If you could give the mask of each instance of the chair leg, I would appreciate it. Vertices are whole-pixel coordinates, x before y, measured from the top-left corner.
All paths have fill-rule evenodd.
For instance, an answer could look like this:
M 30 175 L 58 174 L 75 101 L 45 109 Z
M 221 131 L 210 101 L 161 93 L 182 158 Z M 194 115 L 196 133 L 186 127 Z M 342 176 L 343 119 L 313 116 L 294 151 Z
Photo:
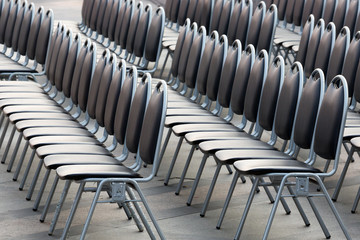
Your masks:
M 22 134 L 20 133 L 17 140 L 13 153 L 10 159 L 8 167 L 7 172 L 11 172 L 12 168 L 16 158 L 16 156 L 18 152 L 22 138 Z
M 335 201 L 337 201 L 338 196 L 347 172 L 349 166 L 352 158 L 355 151 L 354 147 L 351 147 L 350 152 L 349 151 L 348 157 L 346 161 L 342 172 L 337 183 L 336 187 L 332 196 L 332 200 Z
M 62 234 L 61 239 L 66 239 L 66 237 L 70 228 L 72 221 L 75 215 L 75 213 L 76 211 L 81 198 L 81 196 L 84 190 L 85 184 L 85 182 L 81 182 L 78 189 L 77 193 L 71 208 L 70 213 L 67 220 Z M 83 239 L 82 237 L 81 239 Z
M 159 78 L 161 79 L 164 71 L 165 69 L 166 64 L 169 56 L 170 55 L 170 51 L 167 52 L 167 53 L 162 67 Z
M 56 207 L 53 219 L 52 220 L 48 233 L 48 235 L 52 235 L 56 226 L 60 213 L 62 207 L 64 203 L 70 187 L 71 183 L 71 181 L 67 180 L 65 183 L 65 185 L 59 201 Z
M 284 198 L 280 198 L 280 201 L 283 206 L 284 209 L 286 214 L 289 215 L 290 215 L 291 211 L 285 199 Z M 278 190 L 278 187 L 276 186 L 274 186 L 274 188 L 277 194 Z
M 29 146 L 29 142 L 27 140 L 23 149 L 23 151 L 18 163 L 17 168 L 15 172 L 13 177 L 13 181 L 17 181 L 19 175 L 25 158 L 25 156 Z
M 14 124 L 12 127 L 11 133 L 7 142 L 7 144 L 4 152 L 3 155 L 1 162 L 3 164 L 5 163 L 6 159 L 12 143 L 16 130 L 16 128 Z
M 39 221 L 42 222 L 44 222 L 45 219 L 49 208 L 53 197 L 58 183 L 59 182 L 59 178 L 58 175 L 56 175 L 53 183 L 51 188 L 46 202 Z
M 180 137 L 174 154 L 169 168 L 168 172 L 164 181 L 164 185 L 167 186 L 171 176 L 176 160 L 181 147 L 182 143 L 184 139 L 183 135 L 182 137 Z
M 175 195 L 179 195 L 180 192 L 185 178 L 187 172 L 190 165 L 191 160 L 196 147 L 197 146 L 193 145 L 192 146 L 190 151 L 185 165 L 179 182 L 177 186 L 177 188 L 175 192 Z
M 225 201 L 223 208 L 218 221 L 216 228 L 219 229 L 220 229 L 224 218 L 228 207 L 233 194 L 234 190 L 239 178 L 239 173 L 236 171 L 233 178 L 232 182 L 229 189 L 228 194 Z
M 326 238 L 326 239 L 330 239 L 331 237 L 331 236 L 327 228 L 320 215 L 320 214 L 317 209 L 314 202 L 313 203 L 312 197 L 307 197 L 307 198 L 312 209 L 315 214 L 316 217 L 321 227 Z
M 19 190 L 22 191 L 23 189 L 28 176 L 31 166 L 35 156 L 36 151 L 34 150 L 33 150 L 30 158 L 26 169 L 22 180 L 20 186 L 19 185 Z
M 40 159 L 38 165 L 38 166 L 34 175 L 33 178 L 32 182 L 28 191 L 28 193 L 26 199 L 28 201 L 30 201 L 32 197 L 35 187 L 43 165 L 43 159 Z
M 188 205 L 186 206 L 190 206 L 192 202 L 194 196 L 199 182 L 203 171 L 206 163 L 206 161 L 209 156 L 205 154 L 204 154 L 200 165 L 194 182 L 192 187 L 191 192 L 189 196 L 186 204 Z
M 249 211 L 254 197 L 259 184 L 259 178 L 255 178 L 254 182 L 249 195 L 248 200 L 244 209 L 241 220 L 236 233 L 234 239 L 239 239 L 245 222 L 247 216 Z
M 203 205 L 203 207 L 200 214 L 201 217 L 204 217 L 208 207 L 213 191 L 215 187 L 216 182 L 220 172 L 221 168 L 224 165 L 217 163 L 217 167 L 211 184 L 208 191 L 205 201 Z
M 293 200 L 302 218 L 304 222 L 305 226 L 310 226 L 310 223 L 300 203 L 297 197 L 293 197 Z M 294 196 L 295 196 L 293 189 L 292 190 L 291 186 L 287 186 L 287 188 L 290 194 Z
M 155 175 L 157 175 L 159 168 L 159 167 L 161 164 L 164 154 L 170 138 L 172 133 L 172 130 L 169 128 L 164 142 L 159 156 L 159 163 L 157 168 L 155 172 Z
M 144 230 L 143 226 L 140 221 L 133 208 L 131 204 L 129 203 L 127 204 L 125 203 L 123 204 L 124 210 L 127 209 L 128 209 L 129 213 L 131 216 L 129 220 L 133 219 L 139 231 L 139 232 L 143 232 Z
M 43 195 L 44 191 L 50 175 L 51 171 L 50 169 L 46 169 L 46 171 L 45 175 L 43 179 L 43 181 L 39 190 L 38 195 L 35 202 L 34 201 L 33 211 L 37 211 Z
M 0 150 L 2 145 L 2 144 L 5 138 L 6 133 L 9 126 L 9 118 L 6 118 L 5 123 L 0 139 Z
M 354 213 L 356 212 L 356 209 L 358 205 L 360 197 L 360 186 L 356 197 L 357 198 L 355 198 L 353 206 L 351 212 Z

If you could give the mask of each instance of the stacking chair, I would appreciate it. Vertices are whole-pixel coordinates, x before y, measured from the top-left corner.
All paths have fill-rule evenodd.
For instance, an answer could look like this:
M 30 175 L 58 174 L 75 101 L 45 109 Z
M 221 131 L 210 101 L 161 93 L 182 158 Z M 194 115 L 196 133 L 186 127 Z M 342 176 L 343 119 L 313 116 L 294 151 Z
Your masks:
M 213 32 L 214 30 L 218 31 L 217 30 L 219 26 L 220 18 L 225 1 L 223 0 L 219 0 L 221 1 L 216 1 L 215 5 L 214 6 L 213 12 L 210 25 L 210 32 Z
M 228 29 L 229 23 L 233 9 L 234 4 L 234 0 L 227 0 L 224 4 L 221 12 L 217 30 L 220 36 L 227 33 Z
M 111 10 L 110 17 L 108 25 L 108 32 L 106 33 L 104 33 L 104 37 L 108 38 L 107 39 L 107 44 L 105 40 L 103 43 L 104 48 L 105 47 L 109 47 L 111 44 L 115 39 L 114 34 L 115 36 L 115 29 L 117 25 L 116 24 L 119 14 L 120 8 L 122 4 L 126 4 L 122 2 L 124 1 L 117 1 L 115 0 Z
M 276 5 L 272 4 L 268 9 L 266 13 L 259 33 L 259 37 L 257 38 L 261 39 L 256 46 L 257 52 L 260 52 L 261 50 L 265 50 L 270 53 L 271 53 L 273 42 L 274 35 L 276 27 L 278 17 L 277 16 L 277 9 Z
M 119 45 L 120 47 L 120 40 L 123 33 L 127 33 L 129 23 L 134 11 L 134 1 L 130 0 L 130 1 L 123 2 L 119 11 L 117 20 L 114 35 L 114 43 L 112 48 L 111 49 L 112 51 L 116 51 L 118 47 Z M 118 53 L 121 53 L 121 49 L 120 49 Z
M 249 0 L 250 1 L 243 1 L 239 4 L 243 4 L 241 12 L 239 17 L 239 21 L 237 25 L 236 25 L 231 22 L 230 21 L 227 37 L 228 35 L 229 42 L 233 42 L 233 40 L 237 39 L 241 42 L 243 46 L 247 46 L 247 38 L 249 33 L 249 29 L 251 21 L 253 9 L 253 1 Z M 235 39 L 234 37 L 232 41 L 232 34 L 230 34 L 230 32 L 232 25 L 237 26 L 236 28 Z M 235 10 L 234 9 L 233 14 L 234 15 L 235 14 Z M 236 6 L 240 3 L 238 3 L 234 5 Z
M 321 189 L 322 193 L 330 207 L 346 238 L 351 239 L 341 218 L 329 196 L 321 178 L 333 175 L 337 169 L 339 160 L 342 135 L 344 127 L 347 109 L 347 93 L 346 80 L 341 76 L 336 76 L 328 87 L 318 111 L 311 113 L 317 115 L 314 136 L 310 132 L 310 136 L 306 141 L 304 137 L 309 133 L 299 135 L 303 135 L 297 139 L 303 143 L 300 146 L 304 144 L 311 147 L 311 149 L 308 161 L 304 162 L 291 158 L 287 159 L 259 159 L 243 160 L 235 162 L 234 166 L 238 174 L 246 175 L 256 177 L 252 188 L 239 226 L 234 239 L 239 239 L 257 187 L 267 183 L 260 182 L 260 178 L 265 177 L 276 177 L 279 181 L 274 182 L 279 188 L 263 237 L 265 239 L 268 237 L 278 204 L 281 197 L 305 197 L 309 200 L 313 196 L 319 196 L 319 192 L 311 193 L 309 187 L 310 179 L 314 179 Z M 313 167 L 315 155 L 333 162 L 333 168 L 325 172 Z M 283 194 L 285 185 L 295 186 L 293 193 L 287 194 Z M 325 225 L 321 224 L 326 237 L 330 237 L 330 234 L 324 230 Z M 317 210 L 314 204 L 310 203 L 316 215 Z M 304 112 L 299 112 L 300 116 Z M 295 134 L 300 133 L 295 130 Z M 301 132 L 304 132 L 302 127 Z
M 266 7 L 264 2 L 262 1 L 261 1 L 254 10 L 253 16 L 252 16 L 246 43 L 248 45 L 250 44 L 254 46 L 254 47 L 258 46 L 259 39 L 259 35 L 263 21 L 265 17 L 266 11 Z
M 235 40 L 236 30 L 240 21 L 239 19 L 243 8 L 243 3 L 237 2 L 235 2 L 234 5 L 232 13 L 230 17 L 227 31 L 226 35 L 227 35 L 229 42 L 233 42 Z M 247 1 L 248 4 L 251 1 Z M 240 38 L 239 40 L 241 41 Z
M 102 34 L 100 42 L 101 43 L 103 44 L 106 38 L 108 38 L 108 34 L 109 30 L 110 20 L 112 12 L 115 2 L 115 0 L 108 0 L 108 5 L 107 3 L 105 11 L 104 13 L 103 22 L 101 26 L 99 26 L 101 29 L 101 34 Z

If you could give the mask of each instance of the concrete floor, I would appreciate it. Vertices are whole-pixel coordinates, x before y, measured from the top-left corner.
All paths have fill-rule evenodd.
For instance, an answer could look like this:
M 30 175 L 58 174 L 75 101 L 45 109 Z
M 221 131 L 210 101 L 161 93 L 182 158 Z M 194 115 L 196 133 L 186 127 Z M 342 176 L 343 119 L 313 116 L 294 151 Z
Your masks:
M 177 142 L 176 138 L 172 136 L 157 177 L 150 182 L 140 185 L 157 220 L 167 239 L 233 239 L 251 187 L 250 180 L 246 184 L 238 183 L 221 230 L 215 229 L 232 177 L 224 168 L 221 172 L 207 214 L 203 219 L 199 215 L 200 211 L 215 169 L 215 162 L 210 158 L 206 166 L 192 205 L 187 207 L 186 202 L 202 156 L 200 151 L 196 151 L 186 180 L 179 196 L 174 194 L 185 160 L 190 149 L 189 145 L 184 144 L 168 186 L 162 185 L 168 169 Z M 48 216 L 44 223 L 38 222 L 45 199 L 44 197 L 38 212 L 32 211 L 35 195 L 31 201 L 25 201 L 26 194 L 38 160 L 37 158 L 23 192 L 18 190 L 19 182 L 12 181 L 12 173 L 6 172 L 8 161 L 4 164 L 0 164 L 0 239 L 59 239 L 77 189 L 77 184 L 72 185 L 53 237 L 47 235 L 55 207 L 64 183 L 60 182 Z M 149 239 L 147 232 L 138 232 L 134 222 L 127 219 L 123 211 L 118 208 L 116 204 L 99 204 L 96 209 L 86 239 Z M 310 227 L 305 227 L 292 201 L 288 199 L 288 203 L 292 211 L 290 215 L 286 215 L 283 208 L 279 206 L 271 231 L 269 239 L 325 239 L 321 229 L 305 198 L 300 200 L 311 223 Z M 360 239 L 360 210 L 354 214 L 350 212 L 360 181 L 358 173 L 360 170 L 359 157 L 356 162 L 351 165 L 339 198 L 335 205 L 353 239 Z M 272 206 L 262 188 L 260 193 L 256 194 L 242 234 L 241 239 L 261 239 Z M 56 20 L 61 20 L 67 23 L 80 21 L 81 0 L 46 1 L 42 0 L 34 0 L 36 6 L 44 5 L 45 9 L 53 8 Z M 68 239 L 78 239 L 94 194 L 86 192 L 83 196 L 69 234 Z M 323 198 L 316 198 L 315 201 L 324 219 L 333 239 L 344 239 L 344 235 Z M 341 172 L 339 170 L 333 177 L 326 179 L 325 184 L 331 195 Z M 347 156 L 342 150 L 340 170 Z M 145 175 L 150 169 L 143 169 L 141 174 Z M 107 195 L 103 194 L 100 199 L 108 199 Z M 55 174 L 51 174 L 49 182 L 51 182 Z M 40 183 L 34 191 L 37 195 Z M 4 151 L 2 146 L 0 153 L 0 158 Z M 49 185 L 45 192 L 45 197 L 49 190 Z M 31 155 L 28 151 L 27 159 Z M 155 4 L 160 2 L 154 0 Z

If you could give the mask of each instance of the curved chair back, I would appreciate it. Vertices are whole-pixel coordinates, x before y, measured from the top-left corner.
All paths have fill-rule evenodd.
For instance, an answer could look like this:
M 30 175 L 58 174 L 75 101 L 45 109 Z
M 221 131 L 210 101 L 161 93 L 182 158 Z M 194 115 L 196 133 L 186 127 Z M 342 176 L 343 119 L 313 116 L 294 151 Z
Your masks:
M 227 33 L 230 19 L 232 13 L 234 2 L 233 4 L 233 0 L 227 0 L 224 5 L 221 13 L 219 22 L 218 27 L 218 32 L 220 36 Z
M 186 15 L 186 18 L 190 19 L 190 22 L 193 22 L 195 17 L 196 8 L 198 1 L 199 0 L 190 0 L 188 8 Z M 186 19 L 185 20 L 186 22 Z
M 247 43 L 247 45 L 251 44 L 254 46 L 258 46 L 259 35 L 263 21 L 266 11 L 266 7 L 264 2 L 260 2 L 257 6 L 251 19 L 248 35 L 246 43 Z
M 36 48 L 37 40 L 39 34 L 39 30 L 43 19 L 44 17 L 44 11 L 43 7 L 40 7 L 37 11 L 35 15 L 31 25 L 30 30 L 28 37 L 27 47 L 26 50 L 26 54 L 28 58 L 33 60 L 35 57 Z
M 295 0 L 288 0 L 287 2 L 285 15 L 285 19 L 287 23 L 293 23 L 293 18 L 294 12 Z
M 123 2 L 119 11 L 117 19 L 115 26 L 114 39 L 116 45 L 120 45 L 120 40 L 121 32 L 124 31 L 122 27 L 124 21 L 125 22 L 129 22 L 133 12 L 134 5 L 134 1 L 130 0 L 129 1 Z M 126 25 L 124 22 L 124 26 Z
M 348 86 L 348 93 L 349 97 L 352 97 L 354 92 L 354 86 L 356 78 L 356 71 L 360 58 L 360 32 L 357 32 L 354 37 L 349 46 L 344 62 L 342 72 L 341 74 L 344 76 L 347 82 Z
M 125 48 L 128 53 L 133 53 L 134 48 L 135 36 L 135 35 L 137 32 L 138 25 L 143 14 L 145 14 L 149 16 L 145 19 L 147 20 L 150 18 L 151 14 L 151 6 L 149 5 L 146 6 L 144 11 L 141 1 L 138 5 L 141 5 L 141 7 L 137 9 L 131 19 L 127 35 L 127 38 Z M 141 23 L 144 24 L 144 22 Z
M 332 21 L 334 17 L 334 13 L 337 6 L 338 0 L 328 0 L 325 2 L 325 6 L 323 16 L 324 21 L 326 25 Z
M 54 16 L 52 10 L 48 10 L 45 14 L 39 30 L 36 45 L 35 60 L 40 64 L 45 64 L 47 56 L 48 51 L 50 46 L 51 36 L 53 29 Z
M 179 5 L 178 16 L 177 21 L 178 25 L 182 26 L 184 24 L 187 17 L 188 8 L 190 1 L 191 0 L 182 0 L 180 6 Z
M 5 33 L 8 20 L 10 13 L 11 10 L 13 5 L 13 1 L 11 0 L 5 0 L 4 7 L 2 8 L 0 22 L 0 44 L 4 44 L 5 37 Z M 17 0 L 16 2 L 18 2 Z
M 96 24 L 96 33 L 101 34 L 103 33 L 102 28 L 104 22 L 105 12 L 107 8 L 107 6 L 109 2 L 109 0 L 102 0 L 99 6 L 97 19 Z
M 103 33 L 105 37 L 109 37 L 107 38 L 111 41 L 115 41 L 115 37 L 116 25 L 120 9 L 121 6 L 126 4 L 119 0 L 120 1 L 115 0 L 111 11 L 110 18 L 108 26 L 108 31 L 107 36 L 105 35 L 107 34 Z
M 277 22 L 278 20 L 277 13 L 277 9 L 276 5 L 272 4 L 267 11 L 260 29 L 259 37 L 260 41 L 258 41 L 257 50 L 258 53 L 262 50 L 266 50 L 266 51 L 271 53 L 273 41 L 274 36 Z
M 278 18 L 280 21 L 284 21 L 285 20 L 285 16 L 287 7 L 287 2 L 289 1 L 285 0 L 279 0 L 277 5 L 278 9 Z
M 17 46 L 17 49 L 20 54 L 24 56 L 26 54 L 28 39 L 31 25 L 34 17 L 35 11 L 35 7 L 33 3 L 31 3 L 28 8 L 28 11 L 26 12 L 22 22 L 20 26 L 19 36 L 18 39 L 18 43 L 13 43 L 14 46 Z
M 357 1 L 351 1 L 349 4 L 349 8 L 347 12 L 345 17 L 344 26 L 346 26 L 348 27 L 350 31 L 350 35 L 351 39 L 355 34 L 355 27 L 359 13 L 360 13 L 360 3 Z
M 299 44 L 299 51 L 298 51 L 296 56 L 295 61 L 299 61 L 304 67 L 306 56 L 306 55 L 309 43 L 314 27 L 314 16 L 311 14 L 308 19 L 304 26 Z
M 210 25 L 210 32 L 214 31 L 215 29 L 217 32 L 219 25 L 220 18 L 222 11 L 223 5 L 225 4 L 224 0 L 218 0 L 220 1 L 216 1 L 216 3 L 215 3 L 212 15 L 212 17 Z
M 144 52 L 146 40 L 146 37 L 149 32 L 149 28 L 150 22 L 153 20 L 151 19 L 152 13 L 152 9 L 150 5 L 145 6 L 145 12 L 144 12 L 139 20 L 138 27 L 137 25 L 136 31 L 134 36 L 133 34 L 133 39 L 129 38 L 128 37 L 127 44 L 127 50 L 128 52 L 132 52 L 138 57 L 142 57 L 144 56 Z M 152 47 L 156 48 L 155 46 Z
M 94 7 L 95 0 L 91 0 L 87 1 L 90 3 L 87 6 L 85 18 L 85 24 L 89 29 L 90 27 L 90 23 L 92 19 L 91 20 L 92 16 L 92 12 Z
M 204 9 L 203 8 L 205 0 L 198 0 L 197 3 L 195 11 L 194 22 L 195 22 L 199 25 L 197 26 L 202 26 L 200 25 L 201 23 L 202 13 Z
M 15 1 L 15 3 L 12 7 L 9 13 L 8 20 L 6 26 L 6 28 L 4 34 L 4 42 L 5 46 L 10 47 L 11 47 L 12 39 L 12 38 L 14 31 L 15 23 L 17 18 L 22 18 L 24 11 L 27 7 L 27 2 L 25 1 L 21 3 L 20 1 Z
M 108 0 L 108 2 L 105 10 L 103 19 L 103 23 L 101 27 L 101 34 L 106 38 L 108 37 L 109 27 L 111 15 L 115 0 Z
M 214 6 L 214 0 L 206 0 L 203 2 L 203 6 L 201 16 L 201 23 L 200 25 L 205 27 L 208 33 L 209 31 L 210 33 L 210 23 L 212 18 Z
M 327 1 L 319 0 L 314 0 L 314 2 L 313 9 L 311 13 L 314 17 L 314 21 L 317 22 L 323 15 L 326 2 Z
M 54 78 L 55 72 L 57 65 L 57 60 L 60 52 L 60 48 L 65 37 L 67 33 L 67 32 L 71 35 L 71 32 L 68 32 L 67 30 L 65 25 L 62 25 L 57 35 L 53 34 L 54 39 L 53 37 L 51 40 L 49 52 L 48 57 L 46 72 L 48 78 L 53 85 L 54 83 Z
M 344 26 L 345 17 L 347 13 L 349 5 L 349 0 L 338 0 L 338 2 L 335 10 L 333 19 L 332 21 L 335 25 L 337 30 L 336 31 L 336 35 L 338 35 L 342 27 L 343 26 Z
M 126 49 L 127 38 L 129 31 L 131 20 L 133 16 L 138 16 L 139 12 L 142 12 L 143 10 L 143 6 L 142 2 L 140 2 L 135 6 L 137 7 L 133 7 L 129 6 L 126 11 L 122 22 L 121 27 L 119 39 L 119 44 L 122 49 Z
M 28 5 L 27 2 L 28 1 L 24 1 L 14 24 L 13 33 L 11 40 L 11 46 L 14 51 L 18 51 L 18 47 L 20 32 L 23 22 L 24 24 L 24 19 L 28 11 L 32 11 L 32 15 L 34 10 L 34 5 L 32 4 Z
M 239 17 L 239 23 L 237 24 L 235 36 L 234 40 L 235 39 L 239 39 L 243 46 L 247 46 L 247 41 L 250 24 L 252 18 L 253 6 L 253 1 L 251 0 L 247 0 L 249 1 L 244 1 L 240 16 Z M 229 42 L 233 42 L 234 41 L 230 39 L 229 35 Z M 231 21 L 229 27 L 230 28 L 231 26 Z
M 96 27 L 98 19 L 99 10 L 102 0 L 94 0 L 94 1 L 90 17 L 90 21 L 89 28 L 94 31 L 96 31 Z
M 243 5 L 242 1 L 241 3 L 236 1 L 234 5 L 233 9 L 229 22 L 226 36 L 227 35 L 229 43 L 233 43 L 236 38 L 236 30 L 239 24 L 238 24 L 240 21 L 240 16 L 243 9 Z M 250 1 L 246 1 L 247 3 Z
M 309 15 L 312 14 L 314 5 L 315 3 L 315 1 L 314 0 L 312 1 L 305 1 L 303 9 L 301 22 L 301 26 L 305 26 L 303 25 L 305 24 L 307 20 Z
M 301 26 L 303 13 L 304 10 L 305 0 L 296 0 L 294 4 L 293 17 L 293 24 L 296 26 Z M 312 2 L 314 1 L 309 1 Z M 312 6 L 311 7 L 312 9 Z
M 170 18 L 171 22 L 176 23 L 177 23 L 178 16 L 180 3 L 182 3 L 181 0 L 172 0 L 173 2 L 171 6 L 171 13 Z

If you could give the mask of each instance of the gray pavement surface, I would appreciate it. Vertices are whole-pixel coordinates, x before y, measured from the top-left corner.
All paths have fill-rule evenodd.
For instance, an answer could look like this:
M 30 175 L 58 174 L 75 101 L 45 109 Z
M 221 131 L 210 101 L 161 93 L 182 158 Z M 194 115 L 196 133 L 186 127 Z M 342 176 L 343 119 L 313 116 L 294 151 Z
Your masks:
M 206 166 L 192 205 L 187 207 L 186 202 L 202 156 L 200 152 L 196 151 L 181 193 L 178 197 L 174 193 L 188 153 L 190 149 L 189 145 L 184 144 L 178 158 L 172 177 L 168 186 L 162 185 L 168 169 L 178 139 L 172 136 L 157 177 L 152 181 L 141 185 L 151 208 L 167 239 L 177 240 L 184 239 L 233 239 L 251 187 L 249 179 L 246 184 L 238 183 L 221 230 L 215 228 L 231 181 L 233 176 L 227 173 L 225 167 L 221 172 L 206 216 L 202 219 L 199 215 L 202 205 L 215 170 L 215 162 L 210 158 Z M 47 235 L 51 220 L 64 183 L 60 181 L 59 185 L 47 218 L 43 224 L 38 221 L 45 201 L 44 197 L 37 212 L 31 210 L 40 185 L 37 185 L 33 199 L 29 201 L 24 200 L 39 159 L 35 159 L 31 173 L 23 191 L 18 190 L 20 178 L 17 183 L 12 180 L 13 173 L 6 172 L 8 161 L 0 166 L 0 240 L 29 239 L 59 239 L 77 189 L 77 184 L 73 184 L 71 188 L 56 229 L 53 236 Z M 134 222 L 127 219 L 123 211 L 114 204 L 98 204 L 87 235 L 87 239 L 150 239 L 146 232 L 138 232 Z M 272 226 L 269 239 L 325 239 L 321 229 L 306 199 L 300 199 L 311 224 L 308 228 L 303 224 L 302 220 L 291 199 L 287 200 L 292 212 L 287 216 L 280 205 Z M 339 198 L 335 205 L 344 221 L 353 239 L 360 239 L 360 210 L 354 214 L 350 213 L 351 207 L 360 183 L 359 170 L 360 172 L 359 157 L 355 155 L 355 161 L 351 165 Z M 256 194 L 241 239 L 261 239 L 272 206 L 262 188 L 260 193 Z M 53 0 L 49 1 L 41 0 L 34 0 L 35 5 L 53 9 L 56 21 L 60 20 L 66 22 L 74 31 L 78 31 L 75 23 L 80 21 L 81 0 Z M 67 239 L 79 239 L 81 231 L 94 193 L 85 193 L 82 198 Z M 314 199 L 333 239 L 345 239 L 323 197 Z M 326 179 L 325 184 L 331 195 L 341 172 L 339 170 L 333 177 Z M 165 0 L 145 0 L 144 3 L 152 3 L 154 7 Z M 341 170 L 347 157 L 343 149 L 341 157 Z M 44 192 L 46 197 L 50 189 L 50 183 Z M 146 175 L 149 169 L 142 169 L 142 174 Z M 102 194 L 101 199 L 108 199 L 107 194 Z M 0 157 L 3 156 L 3 145 L 0 150 Z M 51 174 L 49 182 L 51 183 L 55 174 Z M 29 150 L 26 160 L 31 155 Z M 300 155 L 305 156 L 306 152 Z

